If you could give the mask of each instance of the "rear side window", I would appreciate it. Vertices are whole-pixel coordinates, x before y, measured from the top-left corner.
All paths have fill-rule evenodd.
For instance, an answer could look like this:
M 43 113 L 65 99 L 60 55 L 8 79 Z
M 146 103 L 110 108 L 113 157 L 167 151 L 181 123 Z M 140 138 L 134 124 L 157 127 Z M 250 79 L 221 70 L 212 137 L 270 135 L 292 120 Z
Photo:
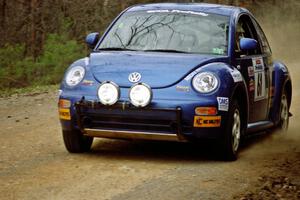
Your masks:
M 254 20 L 254 24 L 258 34 L 262 47 L 262 50 L 264 54 L 268 54 L 268 55 L 272 54 L 272 52 L 266 37 L 263 31 L 258 23 Z

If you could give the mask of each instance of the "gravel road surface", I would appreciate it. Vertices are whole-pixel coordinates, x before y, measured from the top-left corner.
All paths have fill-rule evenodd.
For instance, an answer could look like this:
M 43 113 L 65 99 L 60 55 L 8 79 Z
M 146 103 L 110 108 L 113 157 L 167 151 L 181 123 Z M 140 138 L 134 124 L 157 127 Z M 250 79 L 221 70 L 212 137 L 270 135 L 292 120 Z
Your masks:
M 247 140 L 242 148 L 238 161 L 234 162 L 226 162 L 220 161 L 211 153 L 211 148 L 188 144 L 160 142 L 128 141 L 101 139 L 96 139 L 93 144 L 91 153 L 82 154 L 69 154 L 64 147 L 57 112 L 57 91 L 50 91 L 45 93 L 17 95 L 0 99 L 0 199 L 26 199 L 30 200 L 39 199 L 100 199 L 122 200 L 131 199 L 171 199 L 245 199 L 300 199 L 300 97 L 300 62 L 288 62 L 292 75 L 294 88 L 292 109 L 293 116 L 290 121 L 290 130 L 287 134 L 275 132 Z

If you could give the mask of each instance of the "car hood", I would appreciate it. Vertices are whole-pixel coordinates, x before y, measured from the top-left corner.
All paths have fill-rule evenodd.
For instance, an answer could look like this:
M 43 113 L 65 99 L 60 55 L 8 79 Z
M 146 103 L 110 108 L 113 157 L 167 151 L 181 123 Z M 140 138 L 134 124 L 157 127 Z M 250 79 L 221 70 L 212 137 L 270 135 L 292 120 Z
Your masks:
M 130 87 L 134 84 L 129 81 L 129 75 L 134 72 L 137 72 L 141 74 L 141 78 L 139 82 L 147 83 L 151 88 L 160 88 L 167 87 L 176 83 L 182 79 L 188 74 L 196 68 L 213 60 L 216 61 L 216 56 L 212 55 L 187 54 L 175 53 L 145 52 L 121 52 L 115 51 L 113 52 L 95 52 L 90 54 L 90 67 L 95 79 L 99 82 L 108 81 L 113 81 L 121 87 Z M 222 57 L 217 57 L 217 61 Z

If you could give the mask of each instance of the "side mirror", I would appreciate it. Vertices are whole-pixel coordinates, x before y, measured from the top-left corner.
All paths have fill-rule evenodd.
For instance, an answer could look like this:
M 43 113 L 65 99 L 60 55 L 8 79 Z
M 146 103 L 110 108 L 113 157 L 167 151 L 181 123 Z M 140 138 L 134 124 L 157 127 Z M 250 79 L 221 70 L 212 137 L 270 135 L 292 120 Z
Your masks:
M 240 41 L 240 46 L 241 50 L 245 51 L 248 50 L 255 50 L 257 48 L 258 44 L 256 40 L 255 39 L 247 38 L 241 38 Z
M 96 45 L 99 40 L 99 33 L 97 32 L 93 32 L 95 33 L 91 33 L 87 35 L 85 41 L 89 48 L 93 49 Z

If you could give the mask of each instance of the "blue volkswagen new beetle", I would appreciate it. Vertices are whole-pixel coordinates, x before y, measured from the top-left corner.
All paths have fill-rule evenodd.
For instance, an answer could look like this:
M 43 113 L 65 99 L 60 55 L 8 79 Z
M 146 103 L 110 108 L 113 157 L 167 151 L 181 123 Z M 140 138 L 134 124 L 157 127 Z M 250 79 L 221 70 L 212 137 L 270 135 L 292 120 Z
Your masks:
M 183 141 L 215 140 L 220 148 L 220 153 L 228 160 L 236 160 L 241 138 L 250 134 L 272 128 L 279 128 L 286 132 L 289 123 L 292 87 L 289 71 L 283 63 L 273 60 L 269 44 L 260 26 L 250 12 L 243 8 L 209 4 L 173 4 L 165 3 L 133 6 L 122 12 L 112 23 L 101 38 L 98 33 L 91 33 L 86 38 L 86 43 L 92 50 L 88 57 L 75 61 L 67 70 L 60 87 L 59 112 L 65 146 L 68 151 L 74 153 L 84 152 L 90 149 L 94 137 L 124 139 L 132 139 L 174 141 Z

